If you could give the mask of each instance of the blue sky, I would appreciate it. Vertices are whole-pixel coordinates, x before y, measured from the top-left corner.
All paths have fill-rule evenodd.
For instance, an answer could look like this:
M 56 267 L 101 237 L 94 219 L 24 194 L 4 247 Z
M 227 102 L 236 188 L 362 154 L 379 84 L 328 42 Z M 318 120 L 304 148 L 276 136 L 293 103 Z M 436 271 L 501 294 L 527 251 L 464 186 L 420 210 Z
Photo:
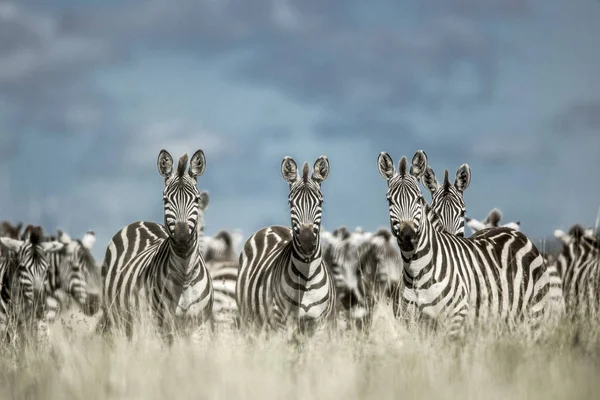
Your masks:
M 289 224 L 286 184 L 280 174 L 281 159 L 287 155 L 312 164 L 321 153 L 329 157 L 332 172 L 322 186 L 325 198 L 323 223 L 326 228 L 362 226 L 369 231 L 388 224 L 384 182 L 377 173 L 376 160 L 379 151 L 388 151 L 396 161 L 423 148 L 439 178 L 448 167 L 452 177 L 460 164 L 467 162 L 472 168 L 472 183 L 464 194 L 470 216 L 482 219 L 492 207 L 500 207 L 506 220 L 521 220 L 523 231 L 535 239 L 550 235 L 555 228 L 566 229 L 574 223 L 593 225 L 600 205 L 600 100 L 599 1 L 453 0 L 364 2 L 360 1 L 265 1 L 239 2 L 219 0 L 71 1 L 0 1 L 0 214 L 0 219 L 20 220 L 53 230 L 59 227 L 78 237 L 90 228 L 98 233 L 95 255 L 101 259 L 110 237 L 126 224 L 138 220 L 162 221 L 162 180 L 156 169 L 156 156 L 163 147 L 176 157 L 203 148 L 208 166 L 198 185 L 212 197 L 206 216 L 208 234 L 221 229 L 241 229 L 246 236 L 268 224 Z

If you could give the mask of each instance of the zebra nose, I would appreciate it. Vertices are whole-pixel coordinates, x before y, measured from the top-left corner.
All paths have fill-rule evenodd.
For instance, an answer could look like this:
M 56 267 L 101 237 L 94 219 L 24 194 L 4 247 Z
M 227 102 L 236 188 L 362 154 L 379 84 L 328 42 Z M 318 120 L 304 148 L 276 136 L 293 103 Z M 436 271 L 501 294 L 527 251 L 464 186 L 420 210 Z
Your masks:
M 398 235 L 398 240 L 404 244 L 413 244 L 416 236 L 416 233 L 414 229 L 411 225 L 407 224 L 402 224 L 399 230 Z
M 182 243 L 187 241 L 190 237 L 189 227 L 187 223 L 185 222 L 177 222 L 174 229 L 174 237 L 175 241 L 180 242 Z
M 313 229 L 312 224 L 303 224 L 299 230 L 299 242 L 302 249 L 308 253 L 312 253 L 316 249 L 317 243 L 318 238 Z

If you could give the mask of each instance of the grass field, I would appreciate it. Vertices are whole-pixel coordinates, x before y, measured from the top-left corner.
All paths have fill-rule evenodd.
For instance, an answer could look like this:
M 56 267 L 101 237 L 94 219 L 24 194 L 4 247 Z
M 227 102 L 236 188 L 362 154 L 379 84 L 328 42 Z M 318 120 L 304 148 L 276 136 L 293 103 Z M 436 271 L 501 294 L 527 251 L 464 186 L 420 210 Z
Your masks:
M 74 314 L 65 317 L 68 323 L 54 326 L 49 345 L 21 349 L 14 347 L 3 348 L 0 360 L 0 399 L 319 399 L 428 399 L 436 397 L 447 399 L 591 399 L 600 396 L 600 349 L 597 329 L 585 329 L 577 345 L 571 327 L 563 327 L 543 343 L 531 344 L 518 335 L 474 335 L 461 345 L 444 343 L 440 338 L 420 339 L 408 333 L 392 319 L 390 308 L 382 307 L 377 313 L 371 334 L 367 337 L 340 328 L 331 335 L 320 333 L 300 347 L 288 343 L 285 334 L 251 340 L 236 331 L 225 331 L 193 341 L 180 339 L 169 349 L 152 335 L 136 336 L 131 343 L 118 336 L 112 344 L 92 333 L 93 322 Z

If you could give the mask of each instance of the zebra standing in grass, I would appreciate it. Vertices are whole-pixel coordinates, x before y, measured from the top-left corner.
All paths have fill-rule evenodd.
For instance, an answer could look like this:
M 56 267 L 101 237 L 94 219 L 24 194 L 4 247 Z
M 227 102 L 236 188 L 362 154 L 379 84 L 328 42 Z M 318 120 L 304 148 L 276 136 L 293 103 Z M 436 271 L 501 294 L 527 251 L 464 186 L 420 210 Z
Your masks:
M 309 166 L 306 162 L 299 177 L 296 162 L 290 157 L 284 157 L 281 166 L 282 176 L 289 185 L 289 202 L 292 228 L 281 226 L 274 226 L 261 229 L 247 240 L 240 255 L 240 267 L 236 288 L 236 298 L 242 324 L 248 326 L 282 329 L 290 318 L 301 332 L 311 333 L 324 322 L 334 317 L 335 295 L 335 288 L 331 274 L 323 259 L 320 243 L 320 231 L 323 196 L 321 192 L 321 184 L 327 178 L 329 171 L 329 162 L 326 156 L 320 156 L 314 164 L 312 176 L 309 176 Z
M 239 324 L 237 312 L 237 307 L 235 295 L 235 290 L 239 267 L 239 254 L 236 250 L 241 239 L 241 235 L 238 231 L 233 233 L 223 230 L 221 230 L 211 237 L 207 237 L 206 244 L 206 249 L 203 254 L 205 259 L 208 271 L 212 279 L 214 295 L 213 316 L 216 322 L 233 324 L 237 326 Z
M 420 149 L 413 158 L 411 168 L 408 172 L 406 156 L 402 158 L 397 172 L 389 154 L 382 152 L 378 157 L 378 169 L 388 186 L 386 197 L 389 205 L 390 222 L 404 261 L 404 288 L 401 301 L 403 310 L 421 320 L 429 321 L 444 328 L 450 336 L 460 335 L 467 326 L 496 319 L 512 324 L 528 317 L 533 318 L 533 326 L 538 326 L 545 313 L 549 287 L 549 278 L 542 258 L 534 244 L 523 233 L 507 228 L 500 228 L 484 231 L 475 238 L 464 238 L 443 231 L 438 216 L 427 203 L 422 195 L 419 183 L 427 168 L 427 155 Z
M 567 234 L 557 229 L 554 233 L 556 238 L 562 242 L 563 246 L 556 260 L 557 266 L 563 280 L 563 289 L 567 314 L 571 318 L 578 318 L 592 320 L 598 318 L 600 310 L 600 239 L 590 230 L 585 230 L 579 225 L 573 225 Z
M 422 180 L 423 184 L 432 194 L 431 210 L 437 214 L 446 232 L 451 233 L 464 237 L 464 230 L 466 207 L 463 198 L 463 193 L 470 184 L 471 172 L 468 164 L 464 164 L 459 167 L 454 184 L 450 184 L 447 168 L 445 172 L 442 186 L 437 182 L 434 171 L 428 166 Z M 562 282 L 555 266 L 545 253 L 540 252 L 549 274 L 549 298 L 551 304 L 549 308 L 554 316 L 559 317 L 564 314 L 564 299 L 562 293 Z M 494 208 L 482 223 L 472 218 L 467 218 L 467 223 L 474 232 L 472 238 L 476 237 L 482 229 L 498 228 L 502 215 L 499 209 Z M 516 221 L 502 225 L 520 232 L 520 222 Z
M 166 179 L 163 193 L 164 211 L 164 225 L 152 222 L 136 222 L 127 226 L 114 235 L 107 248 L 104 263 L 106 273 L 103 302 L 105 319 L 99 328 L 124 327 L 128 338 L 131 339 L 135 315 L 144 310 L 142 306 L 148 306 L 158 325 L 161 334 L 165 334 L 170 344 L 173 339 L 173 333 L 181 328 L 195 327 L 206 320 L 212 321 L 213 287 L 201 251 L 198 238 L 198 217 L 203 208 L 202 196 L 197 187 L 197 178 L 205 172 L 205 156 L 203 150 L 197 150 L 192 157 L 187 171 L 188 157 L 186 153 L 179 159 L 177 170 L 173 169 L 173 159 L 166 150 L 161 150 L 157 159 L 158 172 Z
M 39 335 L 47 334 L 47 326 L 55 320 L 58 309 L 58 302 L 53 295 L 55 289 L 51 284 L 53 271 L 48 268 L 47 254 L 58 251 L 65 245 L 55 241 L 42 242 L 42 231 L 40 227 L 33 227 L 29 230 L 30 234 L 26 241 L 5 237 L 0 237 L 0 245 L 11 254 L 0 259 L 0 334 L 3 338 L 8 333 L 7 328 L 12 325 L 21 325 L 29 326 L 28 322 L 37 321 L 37 331 Z
M 71 298 L 75 301 L 84 314 L 90 316 L 95 314 L 100 309 L 102 292 L 102 280 L 100 274 L 100 269 L 97 265 L 91 251 L 96 239 L 94 232 L 89 231 L 80 239 L 75 240 L 65 233 L 59 230 L 56 236 L 49 240 L 57 240 L 65 245 L 62 250 L 49 255 L 49 261 L 50 267 L 56 270 L 56 281 L 55 286 L 57 290 L 56 296 L 61 304 L 61 310 L 67 309 L 71 304 Z

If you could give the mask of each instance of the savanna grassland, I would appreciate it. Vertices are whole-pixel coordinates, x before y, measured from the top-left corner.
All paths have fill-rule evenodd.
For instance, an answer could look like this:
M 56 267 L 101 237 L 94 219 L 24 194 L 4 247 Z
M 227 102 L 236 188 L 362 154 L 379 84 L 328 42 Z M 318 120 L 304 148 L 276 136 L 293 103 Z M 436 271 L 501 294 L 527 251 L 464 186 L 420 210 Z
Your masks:
M 249 337 L 237 331 L 225 329 L 193 339 L 178 338 L 172 347 L 165 346 L 149 329 L 135 336 L 130 343 L 121 335 L 109 341 L 93 332 L 95 321 L 73 311 L 53 327 L 48 344 L 5 345 L 0 356 L 0 399 L 312 399 L 428 399 L 432 398 L 459 399 L 591 399 L 600 397 L 600 341 L 597 326 L 578 329 L 566 324 L 541 342 L 533 343 L 523 335 L 493 332 L 470 335 L 463 343 L 449 343 L 438 337 L 425 337 L 409 332 L 392 319 L 390 307 L 382 307 L 377 311 L 371 333 L 367 336 L 339 327 L 330 334 L 322 332 L 300 345 L 290 343 L 286 333 L 270 336 Z

